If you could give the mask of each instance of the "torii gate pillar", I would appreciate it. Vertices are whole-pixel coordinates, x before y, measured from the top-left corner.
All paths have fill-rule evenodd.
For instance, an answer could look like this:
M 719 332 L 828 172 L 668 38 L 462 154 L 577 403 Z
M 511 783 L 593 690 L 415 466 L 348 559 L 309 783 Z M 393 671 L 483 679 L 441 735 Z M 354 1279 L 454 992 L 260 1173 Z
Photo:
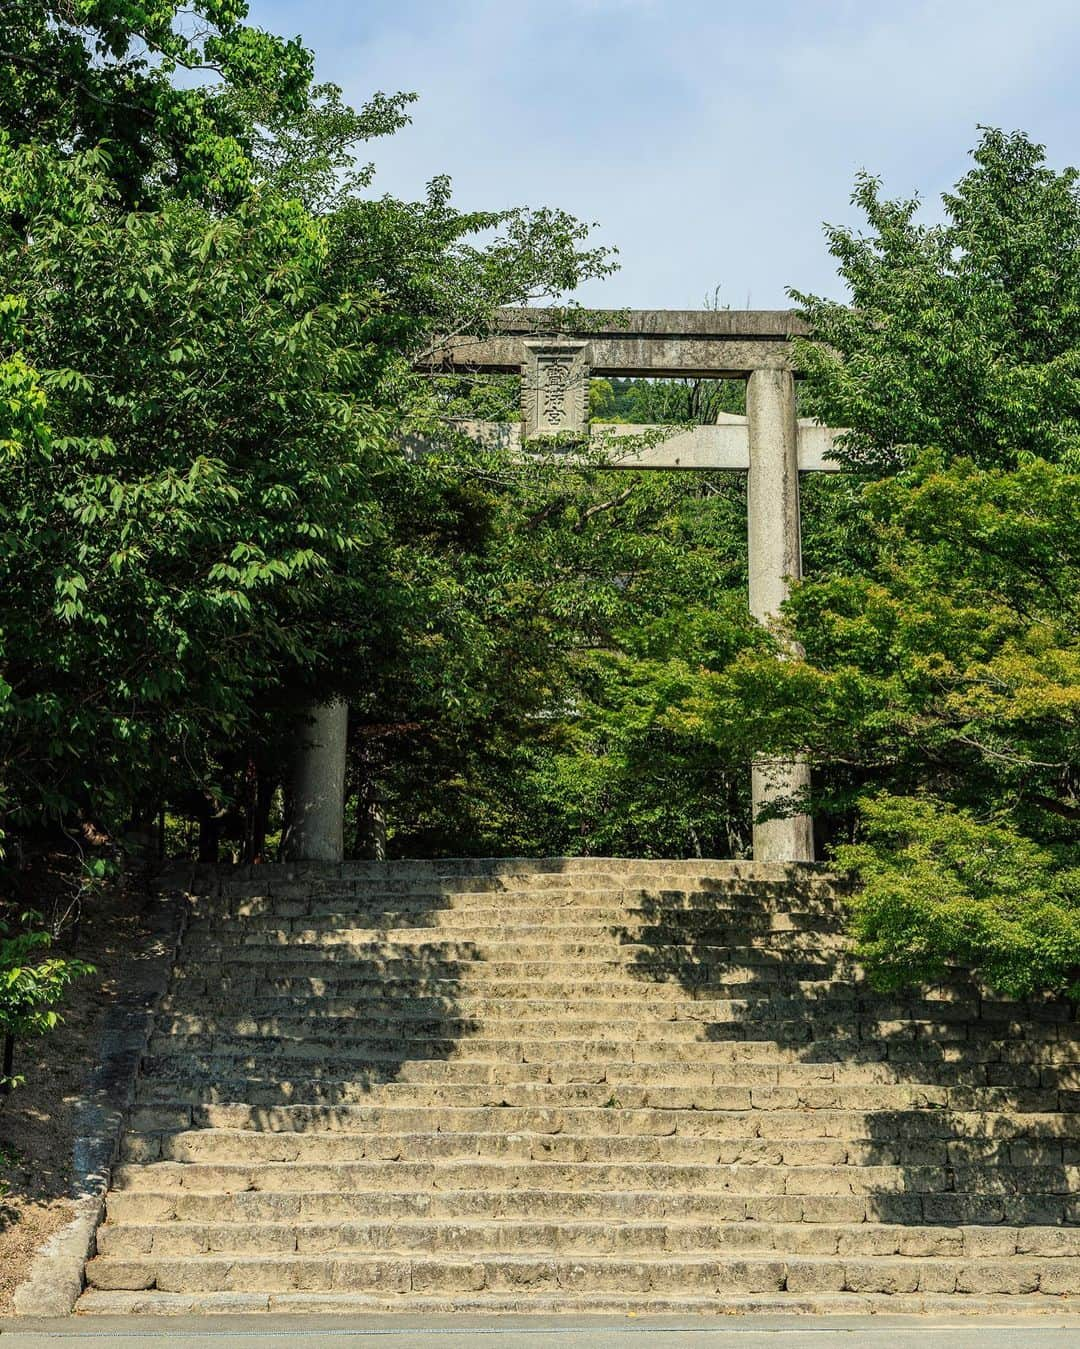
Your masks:
M 343 700 L 335 699 L 327 703 L 311 707 L 296 735 L 291 791 L 291 805 L 284 850 L 291 861 L 340 863 L 344 856 L 344 808 L 347 759 L 348 704 Z
M 798 426 L 793 373 L 789 369 L 756 369 L 749 375 L 746 399 L 749 448 L 748 517 L 749 610 L 764 625 L 776 620 L 792 582 L 802 575 L 799 481 Z M 757 816 L 771 801 L 807 790 L 811 779 L 806 763 L 759 760 L 752 765 L 753 853 L 754 861 L 814 861 L 813 822 L 806 813 L 757 823 Z

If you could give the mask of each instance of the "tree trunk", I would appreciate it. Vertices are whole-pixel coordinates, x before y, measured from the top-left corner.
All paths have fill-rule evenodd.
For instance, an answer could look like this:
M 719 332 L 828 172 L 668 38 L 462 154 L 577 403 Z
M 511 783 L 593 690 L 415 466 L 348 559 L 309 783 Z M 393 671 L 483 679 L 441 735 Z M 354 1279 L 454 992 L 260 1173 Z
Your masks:
M 267 771 L 261 770 L 256 773 L 254 785 L 249 797 L 245 833 L 245 863 L 252 864 L 265 859 L 266 843 L 270 812 L 277 783 Z
M 12 1087 L 11 1079 L 13 1075 L 15 1036 L 9 1032 L 4 1035 L 3 1048 L 2 1079 L 0 1083 L 0 1095 L 6 1096 L 10 1094 Z
M 207 798 L 202 799 L 198 821 L 199 832 L 198 843 L 198 856 L 201 863 L 216 863 L 218 859 L 221 828 L 221 820 L 212 801 Z

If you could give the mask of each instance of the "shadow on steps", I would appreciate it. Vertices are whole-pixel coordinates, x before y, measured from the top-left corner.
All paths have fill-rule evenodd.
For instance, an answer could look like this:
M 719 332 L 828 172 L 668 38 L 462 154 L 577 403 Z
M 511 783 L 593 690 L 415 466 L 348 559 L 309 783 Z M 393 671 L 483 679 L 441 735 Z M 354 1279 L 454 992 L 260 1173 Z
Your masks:
M 946 985 L 898 994 L 877 993 L 864 978 L 843 936 L 843 901 L 820 873 L 793 870 L 791 878 L 766 887 L 723 878 L 702 880 L 697 892 L 658 890 L 640 900 L 634 922 L 611 929 L 618 941 L 635 947 L 629 966 L 643 981 L 676 983 L 695 1001 L 730 998 L 730 1020 L 701 1019 L 701 1039 L 730 1044 L 732 1060 L 752 1076 L 759 1064 L 762 1085 L 750 1093 L 764 1123 L 770 1110 L 802 1113 L 807 1138 L 835 1135 L 835 1162 L 853 1166 L 850 1202 L 837 1202 L 837 1220 L 871 1222 L 920 1226 L 986 1225 L 985 1253 L 1013 1253 L 1014 1227 L 1080 1224 L 1080 1030 L 1069 1006 L 1058 1000 L 1008 1002 L 986 997 L 971 979 L 960 974 Z M 799 1222 L 802 1196 L 787 1194 L 778 1201 L 778 1218 Z M 763 1165 L 779 1158 L 764 1137 L 758 1153 Z M 788 1126 L 797 1139 L 801 1127 L 796 1113 Z M 853 1110 L 861 1120 L 855 1137 L 850 1125 Z M 801 1178 L 812 1194 L 815 1177 Z M 938 1250 L 950 1249 L 944 1232 Z

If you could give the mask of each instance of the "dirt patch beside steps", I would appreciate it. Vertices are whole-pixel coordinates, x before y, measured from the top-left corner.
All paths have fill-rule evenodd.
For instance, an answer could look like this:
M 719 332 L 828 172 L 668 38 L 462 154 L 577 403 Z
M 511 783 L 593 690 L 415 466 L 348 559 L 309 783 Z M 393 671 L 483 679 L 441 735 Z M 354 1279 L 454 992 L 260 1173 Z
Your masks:
M 59 953 L 72 954 L 95 965 L 97 973 L 73 984 L 63 1008 L 64 1023 L 47 1036 L 21 1044 L 16 1048 L 15 1071 L 27 1080 L 0 1105 L 0 1316 L 11 1315 L 14 1292 L 27 1277 L 34 1255 L 48 1239 L 71 1220 L 72 1148 L 76 1125 L 76 1106 L 100 1061 L 103 1030 L 111 1009 L 140 975 L 140 964 L 162 956 L 163 942 L 157 907 L 143 884 L 116 887 L 86 907 L 75 952 L 65 940 L 56 947 Z

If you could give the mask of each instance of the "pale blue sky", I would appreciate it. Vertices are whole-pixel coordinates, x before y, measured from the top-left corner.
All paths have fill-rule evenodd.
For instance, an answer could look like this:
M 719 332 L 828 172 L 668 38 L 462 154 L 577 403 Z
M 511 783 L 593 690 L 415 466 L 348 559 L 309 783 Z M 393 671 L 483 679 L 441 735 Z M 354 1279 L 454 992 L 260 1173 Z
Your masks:
M 820 224 L 853 219 L 848 200 L 855 170 L 870 168 L 896 196 L 918 190 L 932 210 L 937 196 L 963 173 L 978 123 L 1023 129 L 1045 144 L 1055 164 L 1080 161 L 1080 3 L 1076 0 L 748 0 L 269 0 L 253 0 L 251 20 L 286 36 L 300 33 L 316 53 L 318 76 L 338 82 L 355 104 L 374 90 L 414 89 L 420 96 L 411 127 L 372 148 L 380 190 L 415 197 L 434 174 L 451 174 L 459 206 L 557 205 L 601 226 L 597 238 L 620 246 L 621 272 L 581 293 L 584 302 L 613 307 L 698 307 L 716 284 L 734 307 L 783 307 L 787 285 L 835 294 L 838 288 Z

